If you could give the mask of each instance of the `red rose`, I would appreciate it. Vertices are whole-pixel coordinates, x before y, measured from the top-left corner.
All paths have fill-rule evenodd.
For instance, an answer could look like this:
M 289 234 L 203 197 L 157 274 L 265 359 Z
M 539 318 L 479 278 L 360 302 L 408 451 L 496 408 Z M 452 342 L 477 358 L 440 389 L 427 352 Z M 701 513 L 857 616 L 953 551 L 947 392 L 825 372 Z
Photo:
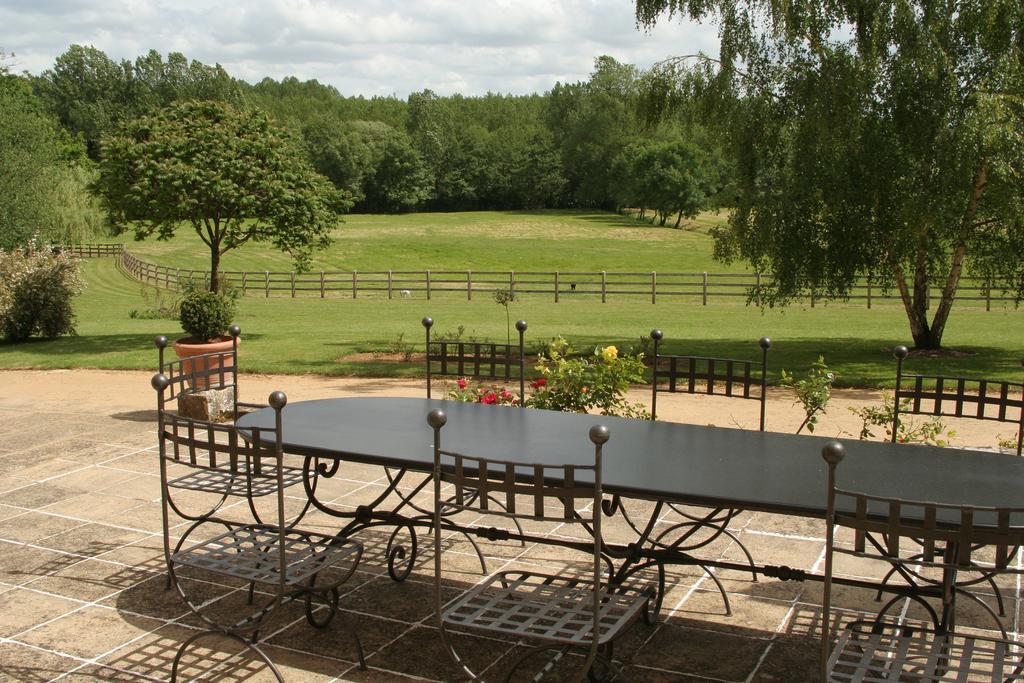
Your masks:
M 460 378 L 457 382 L 459 389 L 464 389 L 466 388 L 468 383 L 464 378 Z
M 480 401 L 484 404 L 497 404 L 497 395 L 493 392 L 487 392 Z
M 512 395 L 507 389 L 503 389 L 501 395 L 503 399 L 508 399 L 512 397 Z
M 536 389 L 546 386 L 547 382 L 546 378 L 541 377 L 534 380 L 530 383 L 531 388 Z

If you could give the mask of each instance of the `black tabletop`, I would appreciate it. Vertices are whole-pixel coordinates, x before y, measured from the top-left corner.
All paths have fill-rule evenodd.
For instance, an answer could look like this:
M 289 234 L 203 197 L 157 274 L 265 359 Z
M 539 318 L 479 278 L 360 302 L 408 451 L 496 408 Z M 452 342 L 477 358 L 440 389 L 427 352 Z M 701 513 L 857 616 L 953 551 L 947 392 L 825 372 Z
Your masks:
M 414 398 L 341 398 L 289 403 L 283 410 L 283 438 L 286 452 L 427 470 L 433 465 L 432 431 L 425 421 L 428 411 L 441 407 L 449 416 L 441 435 L 443 449 L 494 459 L 529 462 L 592 464 L 593 448 L 587 433 L 592 424 L 606 424 L 611 436 L 603 451 L 603 486 L 606 492 L 644 498 L 823 517 L 826 505 L 826 467 L 820 452 L 828 438 L 620 418 Z M 839 487 L 885 496 L 960 505 L 1020 506 L 1024 487 L 1024 458 L 976 451 L 840 439 L 846 447 L 846 457 L 837 470 Z M 273 426 L 273 411 L 268 408 L 241 417 L 239 426 Z

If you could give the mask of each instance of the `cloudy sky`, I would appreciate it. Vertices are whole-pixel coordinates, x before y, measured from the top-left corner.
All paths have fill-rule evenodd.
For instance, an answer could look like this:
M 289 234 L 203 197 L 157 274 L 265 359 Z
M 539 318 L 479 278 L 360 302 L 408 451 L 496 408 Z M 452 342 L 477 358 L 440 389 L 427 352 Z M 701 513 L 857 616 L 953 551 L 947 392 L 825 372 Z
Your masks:
M 716 28 L 664 20 L 650 33 L 636 29 L 631 0 L 29 0 L 0 0 L 0 52 L 15 53 L 14 68 L 40 74 L 72 43 L 93 45 L 115 59 L 132 58 L 154 48 L 163 54 L 174 50 L 208 64 L 221 63 L 232 75 L 253 82 L 267 76 L 278 79 L 288 75 L 330 83 L 346 94 L 404 96 L 427 87 L 441 94 L 524 93 L 548 91 L 557 81 L 570 82 L 587 78 L 595 57 L 607 53 L 620 61 L 646 67 L 670 55 L 703 52 L 717 53 Z

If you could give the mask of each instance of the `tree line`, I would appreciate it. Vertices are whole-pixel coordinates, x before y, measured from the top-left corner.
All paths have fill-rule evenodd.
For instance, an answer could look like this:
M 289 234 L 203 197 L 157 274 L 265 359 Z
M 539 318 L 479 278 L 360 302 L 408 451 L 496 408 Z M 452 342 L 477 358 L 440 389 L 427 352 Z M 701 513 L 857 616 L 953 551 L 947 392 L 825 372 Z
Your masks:
M 648 126 L 636 115 L 642 72 L 608 57 L 598 57 L 589 80 L 555 85 L 548 93 L 528 95 L 440 96 L 427 89 L 404 98 L 346 96 L 330 85 L 293 78 L 265 79 L 253 85 L 232 77 L 221 65 L 207 65 L 176 52 L 163 56 L 154 50 L 133 60 L 115 60 L 95 47 L 72 45 L 40 75 L 3 73 L 8 90 L 12 83 L 47 123 L 36 126 L 39 133 L 72 148 L 83 177 L 78 189 L 86 187 L 103 152 L 103 140 L 136 120 L 181 101 L 219 101 L 241 109 L 259 109 L 290 135 L 313 168 L 328 179 L 356 212 L 500 210 L 588 207 L 608 209 L 634 205 L 654 213 L 664 223 L 669 215 L 694 215 L 720 193 L 721 157 L 693 127 L 671 117 Z M 649 159 L 642 172 L 623 184 L 623 174 L 638 170 L 639 157 Z

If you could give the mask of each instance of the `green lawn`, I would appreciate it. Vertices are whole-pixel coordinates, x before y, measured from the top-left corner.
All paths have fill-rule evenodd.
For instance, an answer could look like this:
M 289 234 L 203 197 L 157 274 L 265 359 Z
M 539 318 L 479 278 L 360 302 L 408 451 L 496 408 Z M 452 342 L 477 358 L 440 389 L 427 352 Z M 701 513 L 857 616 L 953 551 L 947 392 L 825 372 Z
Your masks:
M 398 215 L 349 215 L 333 234 L 333 245 L 314 256 L 312 270 L 447 270 L 585 271 L 746 272 L 743 263 L 729 266 L 711 261 L 712 243 L 707 229 L 724 223 L 727 214 L 704 214 L 680 229 L 662 228 L 612 213 L 588 211 L 535 211 L 527 212 L 489 212 L 429 213 Z M 171 242 L 128 240 L 130 250 L 144 260 L 175 267 L 202 269 L 209 268 L 209 250 L 189 226 L 183 226 Z M 225 254 L 222 265 L 223 270 L 291 271 L 291 259 L 268 245 L 250 243 Z
M 888 350 L 895 344 L 908 342 L 907 324 L 902 310 L 894 304 L 872 308 L 837 305 L 763 311 L 737 303 L 707 306 L 661 301 L 655 305 L 638 298 L 631 301 L 529 301 L 512 303 L 512 317 L 529 320 L 528 340 L 534 344 L 561 333 L 581 349 L 610 343 L 629 348 L 654 326 L 664 330 L 668 352 L 756 358 L 758 336 L 769 335 L 775 341 L 769 362 L 775 378 L 779 368 L 801 371 L 821 353 L 839 373 L 839 385 L 874 386 L 893 381 L 894 363 Z M 500 340 L 505 338 L 505 312 L 486 296 L 473 301 L 405 299 L 243 299 L 237 323 L 243 328 L 242 365 L 246 371 L 263 372 L 380 375 L 411 375 L 421 373 L 420 365 L 345 358 L 355 353 L 388 349 L 401 334 L 422 349 L 423 333 L 419 320 L 427 314 L 436 319 L 435 332 L 465 326 L 468 334 Z M 0 368 L 67 368 L 78 367 L 153 369 L 156 362 L 153 335 L 181 335 L 177 321 L 129 319 L 130 310 L 144 308 L 139 284 L 125 278 L 110 258 L 87 261 L 84 270 L 89 286 L 76 302 L 79 336 L 14 345 L 0 344 Z M 954 309 L 945 336 L 946 343 L 964 355 L 910 359 L 908 368 L 920 371 L 1020 379 L 1024 344 L 1024 313 L 1012 310 Z

